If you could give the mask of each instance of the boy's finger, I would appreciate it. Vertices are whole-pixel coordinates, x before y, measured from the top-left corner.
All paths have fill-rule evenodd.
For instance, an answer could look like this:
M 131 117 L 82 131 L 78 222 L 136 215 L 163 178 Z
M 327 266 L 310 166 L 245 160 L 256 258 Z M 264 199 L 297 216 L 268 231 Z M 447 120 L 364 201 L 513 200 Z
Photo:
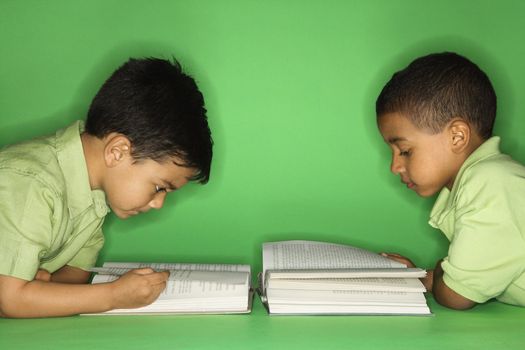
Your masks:
M 156 292 L 155 293 L 159 294 L 166 288 L 167 284 L 167 282 L 165 281 L 163 282 L 162 282 L 154 284 L 151 285 L 152 289 Z
M 394 253 L 387 253 L 384 252 L 380 254 L 385 257 L 398 258 L 405 258 L 404 256 Z
M 170 275 L 168 271 L 161 271 L 163 272 L 159 272 L 151 273 L 148 277 L 148 278 L 151 284 L 157 284 L 164 283 L 168 280 L 169 276 Z
M 147 267 L 145 268 L 133 269 L 131 272 L 143 275 L 146 275 L 155 273 L 155 271 L 151 268 Z

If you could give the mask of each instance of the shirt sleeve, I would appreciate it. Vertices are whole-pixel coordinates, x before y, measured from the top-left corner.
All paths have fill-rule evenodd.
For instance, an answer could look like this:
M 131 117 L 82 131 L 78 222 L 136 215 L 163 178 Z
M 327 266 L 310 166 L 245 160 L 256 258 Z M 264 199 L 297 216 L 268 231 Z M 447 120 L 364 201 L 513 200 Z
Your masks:
M 49 189 L 29 174 L 20 173 L 3 169 L 0 174 L 0 274 L 11 276 L 26 280 L 32 280 L 38 270 L 40 258 L 46 254 L 52 240 L 52 229 L 53 211 L 58 197 Z
M 483 169 L 484 173 L 482 177 L 475 174 L 468 178 L 469 184 L 468 191 L 462 191 L 457 197 L 454 233 L 449 249 L 449 255 L 444 259 L 442 266 L 445 273 L 443 278 L 448 287 L 463 296 L 478 303 L 482 303 L 503 293 L 510 284 L 520 276 L 524 269 L 525 255 L 525 245 L 520 227 L 523 227 L 522 211 L 525 206 L 525 182 L 523 178 L 509 176 L 496 172 L 492 173 L 489 169 Z

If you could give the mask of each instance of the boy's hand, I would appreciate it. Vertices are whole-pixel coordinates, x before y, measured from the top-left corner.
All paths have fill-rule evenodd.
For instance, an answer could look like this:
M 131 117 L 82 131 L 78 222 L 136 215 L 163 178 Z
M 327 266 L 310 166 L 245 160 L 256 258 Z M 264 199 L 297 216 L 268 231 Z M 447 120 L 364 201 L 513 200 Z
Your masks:
M 130 271 L 119 279 L 111 283 L 89 284 L 77 283 L 77 278 L 67 279 L 68 283 L 60 283 L 52 281 L 55 274 L 51 274 L 51 281 L 48 280 L 48 272 L 43 270 L 37 272 L 34 280 L 29 281 L 14 277 L 0 274 L 0 317 L 21 318 L 75 315 L 81 313 L 95 313 L 104 312 L 116 308 L 132 308 L 146 305 L 154 301 L 165 287 L 169 272 L 154 272 L 151 268 Z
M 381 253 L 382 256 L 389 258 L 396 261 L 404 264 L 409 268 L 411 268 L 416 267 L 414 263 L 409 259 L 401 255 L 393 253 Z M 427 270 L 427 274 L 424 278 L 420 278 L 420 280 L 423 284 L 428 292 L 432 292 L 433 286 L 433 270 Z
M 381 253 L 382 256 L 386 257 L 406 265 L 409 268 L 414 268 L 415 266 L 415 264 L 409 259 L 401 255 L 393 253 Z
M 117 280 L 113 282 L 113 288 L 114 304 L 113 308 L 135 308 L 144 306 L 150 304 L 157 299 L 160 294 L 166 287 L 166 282 L 169 277 L 169 271 L 157 272 L 150 268 L 134 269 L 125 274 Z

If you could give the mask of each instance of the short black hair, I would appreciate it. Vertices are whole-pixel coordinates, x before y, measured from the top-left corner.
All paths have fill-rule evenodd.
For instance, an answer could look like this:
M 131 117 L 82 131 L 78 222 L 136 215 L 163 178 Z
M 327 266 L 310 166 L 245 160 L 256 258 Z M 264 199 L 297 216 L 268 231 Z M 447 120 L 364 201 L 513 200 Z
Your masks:
M 400 113 L 409 119 L 419 128 L 428 130 L 433 133 L 439 133 L 450 120 L 457 117 L 461 118 L 473 126 L 480 137 L 487 139 L 491 137 L 496 114 L 497 102 L 495 91 L 487 75 L 475 64 L 466 58 L 455 53 L 449 52 L 431 54 L 418 58 L 412 62 L 404 69 L 395 73 L 382 90 L 376 101 L 376 118 L 388 113 Z
M 171 157 L 177 157 L 183 162 L 183 166 L 196 168 L 197 172 L 191 180 L 205 183 L 209 180 L 213 143 L 207 119 L 203 96 L 193 78 L 183 72 L 177 60 L 172 61 L 154 58 L 133 59 L 133 57 L 116 70 L 102 86 L 94 98 L 89 109 L 85 127 L 87 133 L 101 138 L 113 132 L 122 134 L 131 140 L 132 147 L 131 154 L 135 160 L 153 159 L 159 162 Z

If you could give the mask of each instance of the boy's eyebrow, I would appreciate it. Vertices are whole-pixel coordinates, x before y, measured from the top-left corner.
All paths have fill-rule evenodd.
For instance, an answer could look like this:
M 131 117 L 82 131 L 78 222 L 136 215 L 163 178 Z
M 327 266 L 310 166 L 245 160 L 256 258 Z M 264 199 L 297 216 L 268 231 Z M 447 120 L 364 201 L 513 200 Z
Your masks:
M 391 144 L 401 141 L 407 141 L 407 139 L 403 137 L 392 137 L 387 140 L 388 143 Z
M 169 181 L 165 180 L 162 181 L 167 184 L 168 189 L 172 190 L 173 191 L 177 190 L 178 189 L 176 185 L 175 185 Z

